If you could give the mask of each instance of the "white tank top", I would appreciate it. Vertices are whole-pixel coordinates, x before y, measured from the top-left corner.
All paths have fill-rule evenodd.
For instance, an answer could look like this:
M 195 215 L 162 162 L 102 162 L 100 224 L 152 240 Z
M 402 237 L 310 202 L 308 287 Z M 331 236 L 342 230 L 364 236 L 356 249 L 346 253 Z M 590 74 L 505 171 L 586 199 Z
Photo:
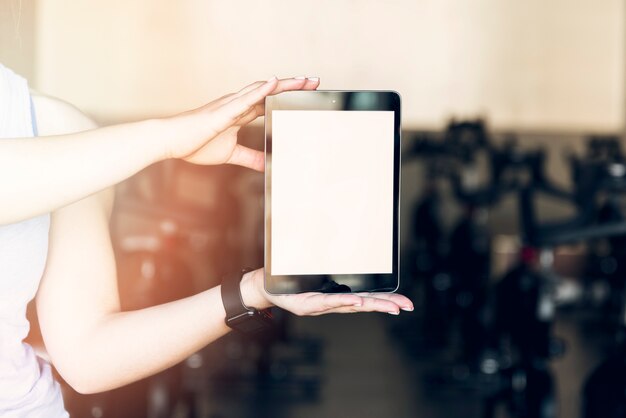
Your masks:
M 28 303 L 35 296 L 45 265 L 48 245 L 49 215 L 44 215 L 13 224 L 0 226 L 0 417 L 40 417 L 51 418 L 70 417 L 65 410 L 59 385 L 53 378 L 50 365 L 36 356 L 31 346 L 23 342 L 29 331 L 29 324 L 26 318 L 26 308 Z M 0 65 L 0 138 L 12 138 L 31 137 L 35 135 L 34 117 L 29 90 L 26 80 Z M 12 202 L 1 202 L 0 205 L 10 205 Z

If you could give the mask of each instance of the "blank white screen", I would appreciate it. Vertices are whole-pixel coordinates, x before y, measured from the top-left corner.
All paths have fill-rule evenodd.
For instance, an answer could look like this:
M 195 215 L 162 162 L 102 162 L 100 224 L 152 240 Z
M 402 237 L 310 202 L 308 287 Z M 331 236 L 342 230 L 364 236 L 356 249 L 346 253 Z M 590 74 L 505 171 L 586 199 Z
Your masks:
M 279 275 L 392 273 L 393 261 L 393 201 L 394 111 L 278 111 L 272 111 L 271 202 L 271 275 Z

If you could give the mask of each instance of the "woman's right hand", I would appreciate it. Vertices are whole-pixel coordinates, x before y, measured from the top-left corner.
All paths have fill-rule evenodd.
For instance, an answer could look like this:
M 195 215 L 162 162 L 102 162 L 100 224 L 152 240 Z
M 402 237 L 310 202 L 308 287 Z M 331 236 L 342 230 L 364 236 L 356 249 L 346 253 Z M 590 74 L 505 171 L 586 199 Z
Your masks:
M 299 77 L 279 80 L 275 77 L 265 82 L 255 82 L 245 87 L 238 92 L 224 96 L 198 109 L 175 116 L 178 120 L 191 127 L 190 135 L 183 135 L 186 131 L 182 125 L 180 134 L 171 139 L 169 157 L 180 158 L 196 164 L 211 165 L 227 163 L 240 165 L 260 171 L 264 169 L 263 152 L 251 149 L 237 144 L 237 136 L 239 129 L 265 113 L 264 99 L 268 96 L 291 90 L 315 90 L 319 85 L 319 79 Z

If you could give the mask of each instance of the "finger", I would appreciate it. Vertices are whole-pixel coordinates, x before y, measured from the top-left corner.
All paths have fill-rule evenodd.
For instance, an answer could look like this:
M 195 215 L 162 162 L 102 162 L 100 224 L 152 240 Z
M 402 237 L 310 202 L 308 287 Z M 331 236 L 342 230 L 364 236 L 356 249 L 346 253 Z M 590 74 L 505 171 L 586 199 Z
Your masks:
M 295 78 L 279 79 L 275 91 L 270 94 L 277 94 L 283 91 L 298 89 L 302 88 L 306 85 L 310 83 L 310 80 L 303 77 L 293 77 Z M 249 92 L 262 85 L 265 81 L 258 81 L 253 83 L 252 83 L 240 90 L 235 96 L 240 96 Z
M 336 313 L 340 314 L 353 313 L 358 313 L 359 311 L 353 306 L 341 306 L 343 307 L 334 308 L 317 312 L 315 312 L 308 315 L 313 316 L 319 316 L 323 315 Z
M 215 122 L 218 133 L 219 132 L 234 124 L 236 120 L 237 120 L 251 109 L 273 91 L 279 81 L 275 78 L 270 79 L 270 80 L 240 96 L 236 96 L 229 102 L 225 104 L 215 111 Z
M 384 299 L 364 297 L 362 299 L 363 302 L 361 306 L 355 308 L 360 312 L 381 312 L 398 314 L 400 310 L 400 306 L 392 301 Z
M 259 103 L 254 106 L 254 110 L 257 117 L 262 116 L 264 116 L 265 112 L 265 104 L 266 103 L 263 102 Z
M 219 98 L 205 105 L 204 107 L 210 109 L 218 108 L 218 107 L 231 101 L 235 95 L 234 93 L 230 93 Z
M 321 311 L 344 306 L 354 306 L 363 304 L 363 298 L 356 295 L 347 293 L 345 294 L 331 294 L 313 293 L 304 300 L 304 304 L 312 310 L 310 311 Z
M 230 157 L 226 162 L 229 164 L 238 165 L 258 171 L 263 172 L 265 167 L 265 163 L 264 152 L 252 149 L 239 144 L 237 144 L 234 149 Z
M 277 88 L 271 95 L 279 94 L 279 93 L 290 90 L 314 90 L 318 88 L 321 80 L 317 77 L 304 78 L 306 79 L 299 78 L 294 80 L 300 81 L 300 83 L 284 83 L 281 85 L 277 86 Z
M 309 83 L 310 85 L 310 80 L 303 77 L 294 78 L 281 80 L 280 80 L 273 92 L 269 95 L 275 95 L 287 91 L 299 90 L 303 90 Z
M 240 96 L 247 93 L 252 90 L 257 88 L 266 82 L 267 81 L 256 81 L 246 86 L 240 90 L 236 93 L 236 96 Z
M 260 116 L 264 115 L 265 107 L 264 102 L 256 105 L 250 110 L 240 117 L 235 123 L 236 125 L 240 126 L 244 126 L 258 118 Z
M 407 311 L 411 311 L 414 309 L 414 305 L 410 299 L 403 295 L 394 293 L 377 293 L 359 292 L 358 295 L 362 297 L 375 298 L 383 299 L 391 301 L 397 304 L 402 309 Z
M 302 90 L 314 90 L 318 88 L 320 84 L 320 79 L 317 77 L 308 77 L 305 84 L 302 88 Z
M 275 90 L 270 95 L 278 94 L 285 91 L 294 90 L 316 90 L 320 83 L 319 78 L 315 77 L 313 78 L 297 78 L 280 80 Z M 253 120 L 257 117 L 265 115 L 265 103 L 262 102 L 255 105 L 256 116 L 252 120 Z M 243 125 L 248 124 L 251 120 L 247 120 L 248 121 L 239 124 Z
M 359 313 L 374 312 L 385 313 L 395 315 L 399 315 L 399 309 L 392 310 L 385 312 L 384 310 L 376 309 L 366 309 L 358 307 L 352 306 L 341 306 L 343 307 L 334 308 L 319 312 L 311 314 L 312 316 L 316 316 L 335 313 L 345 314 L 346 313 Z

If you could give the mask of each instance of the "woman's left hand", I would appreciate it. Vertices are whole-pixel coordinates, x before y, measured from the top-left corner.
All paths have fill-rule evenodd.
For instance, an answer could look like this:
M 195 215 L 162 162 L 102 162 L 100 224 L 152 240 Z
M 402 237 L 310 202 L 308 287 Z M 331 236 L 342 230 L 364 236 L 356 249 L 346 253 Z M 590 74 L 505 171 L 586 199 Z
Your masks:
M 329 294 L 312 292 L 289 295 L 275 295 L 267 293 L 264 288 L 264 269 L 259 269 L 245 274 L 241 283 L 242 298 L 247 306 L 259 309 L 264 309 L 274 305 L 300 316 L 313 316 L 332 313 L 380 312 L 398 315 L 400 310 L 413 311 L 413 303 L 405 296 L 393 293 L 357 293 Z

